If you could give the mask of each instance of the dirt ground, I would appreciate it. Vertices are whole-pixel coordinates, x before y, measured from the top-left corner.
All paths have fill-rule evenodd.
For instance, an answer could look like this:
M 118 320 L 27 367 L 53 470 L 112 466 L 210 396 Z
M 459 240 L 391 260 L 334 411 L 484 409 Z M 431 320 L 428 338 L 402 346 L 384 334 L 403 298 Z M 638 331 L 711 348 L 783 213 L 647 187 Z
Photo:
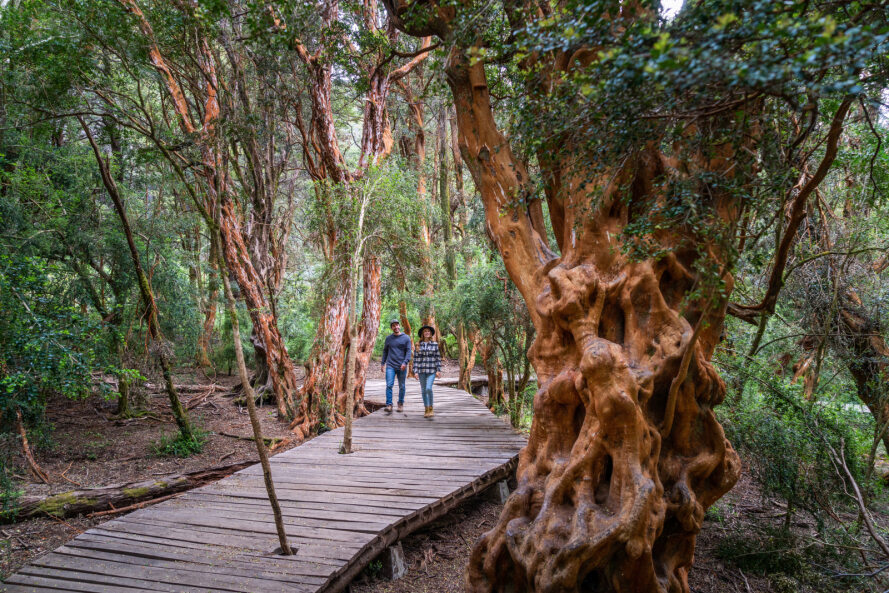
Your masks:
M 407 574 L 399 580 L 389 581 L 379 576 L 379 567 L 372 564 L 352 584 L 352 593 L 464 593 L 463 580 L 473 543 L 485 532 L 493 527 L 502 509 L 500 505 L 480 497 L 462 505 L 446 516 L 404 539 L 402 543 L 409 569 Z M 740 525 L 720 525 L 708 520 L 698 542 L 696 561 L 689 578 L 692 593 L 785 593 L 775 589 L 768 578 L 762 576 L 746 575 L 714 555 L 722 530 L 737 529 Z M 759 509 L 759 493 L 746 476 L 719 504 L 731 515 L 734 510 L 746 508 L 752 503 Z M 798 593 L 816 592 L 801 588 Z

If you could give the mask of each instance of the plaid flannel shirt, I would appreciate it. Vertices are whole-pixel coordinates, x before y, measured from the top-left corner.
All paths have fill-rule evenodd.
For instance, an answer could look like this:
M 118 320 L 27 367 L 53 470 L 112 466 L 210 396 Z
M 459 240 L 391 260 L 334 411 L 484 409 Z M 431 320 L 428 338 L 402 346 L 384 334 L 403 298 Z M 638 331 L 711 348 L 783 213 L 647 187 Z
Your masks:
M 418 373 L 428 374 L 437 373 L 440 369 L 441 363 L 441 359 L 437 342 L 432 341 L 428 342 L 419 342 L 415 348 L 414 363 L 414 370 Z

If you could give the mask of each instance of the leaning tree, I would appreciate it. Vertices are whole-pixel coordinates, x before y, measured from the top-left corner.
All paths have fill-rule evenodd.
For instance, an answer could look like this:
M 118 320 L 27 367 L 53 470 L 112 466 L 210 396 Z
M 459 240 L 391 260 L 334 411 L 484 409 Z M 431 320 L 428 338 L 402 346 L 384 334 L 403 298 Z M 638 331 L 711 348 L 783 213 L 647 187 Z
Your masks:
M 466 577 L 469 591 L 589 591 L 688 592 L 687 576 L 706 509 L 736 483 L 741 466 L 712 409 L 724 399 L 726 387 L 709 361 L 721 334 L 737 251 L 739 223 L 745 213 L 770 211 L 777 218 L 799 193 L 821 182 L 856 97 L 882 91 L 886 14 L 881 6 L 831 2 L 691 1 L 673 21 L 660 18 L 657 1 L 536 2 L 529 0 L 491 3 L 385 0 L 395 24 L 410 35 L 437 35 L 450 50 L 445 70 L 456 108 L 460 150 L 483 199 L 488 227 L 512 279 L 528 305 L 537 336 L 529 351 L 539 382 L 529 443 L 520 456 L 517 487 L 496 524 L 474 547 Z

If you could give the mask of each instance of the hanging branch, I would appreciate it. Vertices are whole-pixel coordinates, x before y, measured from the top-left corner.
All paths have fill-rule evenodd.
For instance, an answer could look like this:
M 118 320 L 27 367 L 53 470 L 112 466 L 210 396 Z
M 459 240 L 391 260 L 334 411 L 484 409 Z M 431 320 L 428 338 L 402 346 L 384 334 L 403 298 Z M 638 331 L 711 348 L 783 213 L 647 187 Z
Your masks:
M 774 313 L 776 303 L 785 278 L 784 274 L 788 258 L 799 227 L 805 217 L 808 198 L 822 183 L 837 156 L 838 146 L 846 116 L 854 100 L 852 97 L 846 97 L 837 110 L 833 118 L 827 135 L 825 153 L 814 175 L 806 182 L 801 181 L 798 187 L 798 192 L 791 206 L 787 225 L 781 240 L 776 250 L 766 292 L 761 301 L 755 305 L 739 305 L 735 303 L 728 303 L 727 313 L 754 325 L 764 324 L 759 315 L 769 316 Z

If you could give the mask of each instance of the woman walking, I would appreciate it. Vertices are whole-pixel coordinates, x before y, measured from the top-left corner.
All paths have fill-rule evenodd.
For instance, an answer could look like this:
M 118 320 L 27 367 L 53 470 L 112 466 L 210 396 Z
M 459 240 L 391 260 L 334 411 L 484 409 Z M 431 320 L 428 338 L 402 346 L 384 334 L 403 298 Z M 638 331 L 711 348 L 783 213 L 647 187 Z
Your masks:
M 418 373 L 425 410 L 424 417 L 433 418 L 433 384 L 441 365 L 441 359 L 437 342 L 433 341 L 435 330 L 429 326 L 422 326 L 419 331 L 420 342 L 416 346 L 414 360 L 414 370 Z

